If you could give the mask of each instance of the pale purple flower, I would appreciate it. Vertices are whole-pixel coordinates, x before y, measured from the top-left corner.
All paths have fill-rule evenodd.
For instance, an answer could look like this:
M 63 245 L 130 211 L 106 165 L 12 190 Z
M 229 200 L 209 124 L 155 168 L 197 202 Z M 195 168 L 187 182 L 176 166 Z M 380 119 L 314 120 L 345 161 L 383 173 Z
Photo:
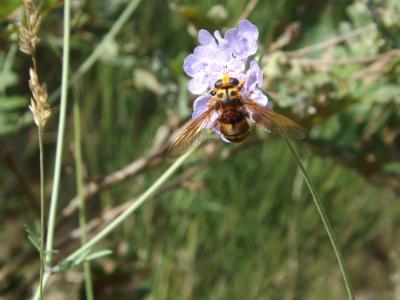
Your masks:
M 250 56 L 255 54 L 257 50 L 257 41 L 259 33 L 257 27 L 253 24 L 247 20 L 241 20 L 239 24 L 238 28 L 234 28 L 227 30 L 224 37 L 231 47 L 234 56 L 240 58 L 246 58 L 246 59 Z
M 213 36 L 207 30 L 200 30 L 198 36 L 199 46 L 195 48 L 194 52 L 185 58 L 183 67 L 185 72 L 191 79 L 188 84 L 188 88 L 191 93 L 199 95 L 194 101 L 192 118 L 195 119 L 208 109 L 207 103 L 212 99 L 208 91 L 213 88 L 216 81 L 226 74 L 239 80 L 244 80 L 245 84 L 242 93 L 244 97 L 248 97 L 252 99 L 262 106 L 268 106 L 268 97 L 258 89 L 263 85 L 263 74 L 259 66 L 256 61 L 252 60 L 247 70 L 245 70 L 251 56 L 255 54 L 257 50 L 257 41 L 259 33 L 257 27 L 247 20 L 241 20 L 237 28 L 228 29 L 223 38 L 219 31 L 215 31 Z M 219 126 L 214 125 L 219 113 L 215 112 L 208 123 L 207 128 L 214 129 L 221 137 L 224 141 L 228 141 L 220 134 Z
M 251 91 L 254 93 L 257 89 L 258 91 L 257 87 L 261 87 L 263 84 L 263 73 L 256 61 L 252 60 L 249 68 L 247 71 L 245 76 L 246 80 L 244 89 L 243 96 L 247 96 L 246 92 L 247 93 Z

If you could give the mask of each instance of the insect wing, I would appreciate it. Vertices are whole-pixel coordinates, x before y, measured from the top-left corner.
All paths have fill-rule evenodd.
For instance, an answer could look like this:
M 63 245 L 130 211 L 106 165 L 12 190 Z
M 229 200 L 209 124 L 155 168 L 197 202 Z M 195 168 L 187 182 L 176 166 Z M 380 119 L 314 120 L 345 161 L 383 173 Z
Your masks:
M 210 122 L 212 122 L 211 118 L 213 113 L 214 113 L 214 109 L 209 109 L 203 113 L 198 117 L 196 119 L 192 120 L 177 133 L 172 139 L 172 141 L 168 148 L 168 153 L 173 156 L 178 156 L 186 152 L 189 148 L 199 144 L 205 140 L 208 132 L 204 129 L 214 127 L 216 121 L 209 127 Z
M 304 131 L 298 124 L 286 117 L 282 115 L 272 111 L 266 107 L 261 106 L 253 100 L 245 100 L 244 104 L 249 114 L 256 124 L 264 127 L 268 131 L 272 133 L 281 133 L 291 138 L 297 139 L 301 139 L 305 137 Z

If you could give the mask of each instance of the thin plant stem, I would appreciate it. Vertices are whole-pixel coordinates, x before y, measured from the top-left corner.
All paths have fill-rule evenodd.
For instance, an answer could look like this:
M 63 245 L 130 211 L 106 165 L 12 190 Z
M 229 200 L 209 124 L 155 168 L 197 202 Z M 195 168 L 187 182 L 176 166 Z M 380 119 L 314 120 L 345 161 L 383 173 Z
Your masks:
M 57 207 L 62 159 L 64 135 L 66 118 L 67 104 L 68 78 L 69 61 L 70 41 L 70 14 L 71 0 L 64 0 L 64 24 L 63 45 L 62 76 L 60 108 L 58 132 L 54 174 L 50 204 L 46 243 L 46 261 L 48 265 L 51 265 L 52 259 L 54 231 L 55 229 L 55 222 Z
M 50 273 L 49 272 L 45 272 L 43 276 L 43 280 L 42 281 L 43 287 L 46 286 L 47 283 L 50 277 Z M 40 288 L 37 288 L 33 297 L 32 296 L 32 300 L 40 300 Z
M 40 265 L 39 294 L 39 299 L 42 299 L 43 295 L 43 284 L 44 262 L 44 255 L 45 251 L 44 247 L 45 229 L 44 231 L 45 223 L 45 205 L 44 174 L 43 150 L 43 128 L 40 124 L 38 127 L 39 146 L 40 164 Z
M 81 143 L 81 136 L 80 113 L 79 100 L 78 95 L 75 95 L 74 100 L 73 106 L 74 124 L 74 143 L 75 161 L 76 177 L 77 195 L 79 199 L 79 221 L 81 240 L 81 245 L 85 244 L 87 240 L 86 227 L 85 205 L 84 201 L 83 192 L 83 181 L 82 166 Z M 91 275 L 90 262 L 86 260 L 83 264 L 85 286 L 86 298 L 88 300 L 94 300 L 93 292 L 92 277 Z
M 304 177 L 306 183 L 312 196 L 312 198 L 319 214 L 328 236 L 337 259 L 342 276 L 345 286 L 348 297 L 348 299 L 353 300 L 355 299 L 353 290 L 349 276 L 344 262 L 343 256 L 338 246 L 337 240 L 335 236 L 332 228 L 326 213 L 324 209 L 315 187 L 305 168 L 302 163 L 300 158 L 294 146 L 287 136 L 281 132 L 281 133 L 293 156 Z
M 93 246 L 102 240 L 118 226 L 149 198 L 182 164 L 190 155 L 194 150 L 193 148 L 179 158 L 157 179 L 138 199 L 113 221 L 102 230 L 85 244 L 78 249 L 66 258 L 62 263 L 65 264 L 73 263 L 74 261 L 90 251 Z M 61 270 L 60 264 L 53 269 L 54 272 L 57 272 Z

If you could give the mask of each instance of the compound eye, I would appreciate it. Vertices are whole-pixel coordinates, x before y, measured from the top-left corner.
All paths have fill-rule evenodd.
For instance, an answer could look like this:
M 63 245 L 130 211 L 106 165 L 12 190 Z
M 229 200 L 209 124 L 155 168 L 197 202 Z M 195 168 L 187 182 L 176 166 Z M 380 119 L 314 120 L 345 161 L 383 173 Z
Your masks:
M 222 88 L 223 84 L 222 85 L 222 80 L 217 80 L 219 81 L 216 81 L 214 85 L 216 89 L 217 88 Z
M 216 95 L 216 91 L 214 90 L 212 90 L 209 92 L 211 96 L 215 96 Z
M 234 78 L 230 78 L 229 81 L 229 85 L 234 86 L 238 86 L 239 84 L 239 83 L 238 79 Z

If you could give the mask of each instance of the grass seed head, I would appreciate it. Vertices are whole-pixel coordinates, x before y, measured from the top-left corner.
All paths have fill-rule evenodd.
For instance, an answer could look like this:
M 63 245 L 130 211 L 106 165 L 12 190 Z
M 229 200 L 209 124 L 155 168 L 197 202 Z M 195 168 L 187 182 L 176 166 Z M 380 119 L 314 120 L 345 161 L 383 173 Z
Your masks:
M 33 114 L 34 120 L 37 126 L 44 127 L 51 114 L 51 110 L 48 101 L 48 96 L 47 89 L 45 84 L 40 85 L 38 77 L 35 71 L 31 67 L 30 72 L 30 77 L 29 84 L 32 94 L 31 103 L 29 107 Z
M 25 22 L 19 22 L 17 23 L 19 30 L 19 47 L 22 52 L 29 55 L 34 55 L 36 50 L 36 46 L 39 41 L 38 34 L 40 27 L 41 21 L 40 10 L 34 1 L 28 0 L 23 1 L 24 6 L 25 18 Z

